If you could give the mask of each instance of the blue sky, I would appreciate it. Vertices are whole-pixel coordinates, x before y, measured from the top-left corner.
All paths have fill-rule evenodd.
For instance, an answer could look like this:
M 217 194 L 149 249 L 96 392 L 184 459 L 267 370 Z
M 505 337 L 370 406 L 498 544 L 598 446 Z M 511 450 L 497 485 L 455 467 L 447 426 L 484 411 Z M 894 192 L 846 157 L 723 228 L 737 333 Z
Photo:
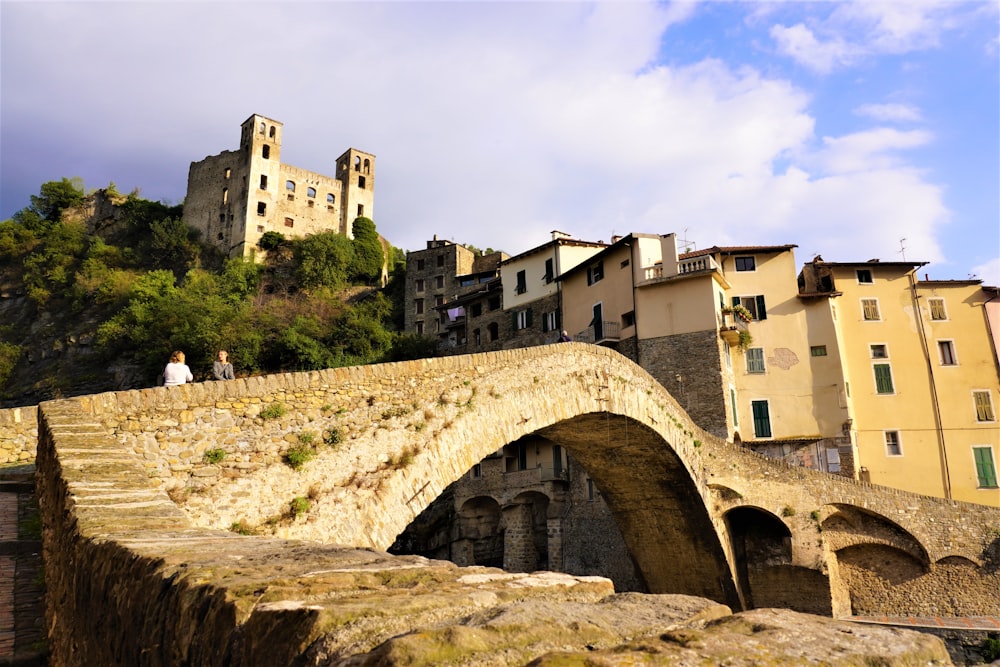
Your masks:
M 587 240 L 608 240 L 612 234 L 677 232 L 695 247 L 794 243 L 799 264 L 821 253 L 826 261 L 905 260 L 930 262 L 920 271 L 935 279 L 979 278 L 1000 286 L 1000 5 L 996 2 L 542 2 L 1 2 L 0 13 L 0 218 L 26 206 L 43 181 L 79 176 L 89 189 L 114 184 L 155 200 L 182 202 L 190 163 L 238 146 L 240 123 L 254 112 L 284 122 L 283 162 L 332 175 L 336 157 L 350 146 L 376 154 L 374 219 L 379 231 L 400 248 L 418 250 L 433 236 L 516 254 L 548 240 L 553 229 Z

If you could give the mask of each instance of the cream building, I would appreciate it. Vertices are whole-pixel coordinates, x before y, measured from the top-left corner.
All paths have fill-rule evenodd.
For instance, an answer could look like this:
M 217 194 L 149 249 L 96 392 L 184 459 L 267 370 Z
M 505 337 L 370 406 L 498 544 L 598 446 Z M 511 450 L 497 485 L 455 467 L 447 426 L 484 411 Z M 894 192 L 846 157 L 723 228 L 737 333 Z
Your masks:
M 288 237 L 301 237 L 325 231 L 334 231 L 352 238 L 352 222 L 359 216 L 373 218 L 375 155 L 350 148 L 336 160 L 335 175 L 329 176 L 281 163 L 283 124 L 275 120 L 255 114 L 242 123 L 240 145 L 236 151 L 225 151 L 190 165 L 184 209 L 184 222 L 202 233 L 202 240 L 216 246 L 229 257 L 249 257 L 254 255 L 260 238 L 267 232 L 276 232 Z

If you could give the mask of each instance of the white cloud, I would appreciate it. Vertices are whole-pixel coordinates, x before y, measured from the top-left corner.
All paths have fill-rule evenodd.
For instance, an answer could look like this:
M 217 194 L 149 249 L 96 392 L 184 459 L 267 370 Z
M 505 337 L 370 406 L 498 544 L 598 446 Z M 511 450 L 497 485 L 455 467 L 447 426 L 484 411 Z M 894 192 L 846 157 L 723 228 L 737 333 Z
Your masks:
M 1000 286 L 1000 257 L 998 257 L 976 266 L 972 268 L 970 275 L 982 280 L 984 285 L 993 286 Z M 998 252 L 1000 252 L 1000 248 L 997 248 Z
M 891 122 L 915 122 L 921 120 L 921 113 L 919 109 L 911 105 L 901 104 L 868 104 L 857 107 L 853 112 L 859 116 L 868 117 L 878 121 Z
M 775 41 L 780 52 L 807 67 L 821 73 L 828 73 L 838 66 L 849 64 L 860 55 L 861 49 L 838 37 L 823 41 L 817 38 L 814 31 L 800 23 L 790 27 L 779 25 L 773 26 L 770 32 L 771 36 Z

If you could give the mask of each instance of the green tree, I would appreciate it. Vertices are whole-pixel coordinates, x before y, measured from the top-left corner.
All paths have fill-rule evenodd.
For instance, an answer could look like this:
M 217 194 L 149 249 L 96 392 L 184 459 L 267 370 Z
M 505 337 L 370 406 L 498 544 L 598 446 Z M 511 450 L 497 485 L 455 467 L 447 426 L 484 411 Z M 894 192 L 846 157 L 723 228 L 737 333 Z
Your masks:
M 366 217 L 359 217 L 354 220 L 352 228 L 353 236 L 354 255 L 350 273 L 352 280 L 366 284 L 375 284 L 380 280 L 384 259 L 383 249 L 373 221 Z
M 258 241 L 258 246 L 264 250 L 272 250 L 282 245 L 285 241 L 285 237 L 280 233 L 272 231 L 266 231 Z
M 51 181 L 43 184 L 40 189 L 40 195 L 31 195 L 31 208 L 44 220 L 55 222 L 59 220 L 62 213 L 65 209 L 81 204 L 85 197 L 85 193 L 82 180 L 78 178 L 68 179 L 64 177 L 59 181 Z
M 326 232 L 309 236 L 295 242 L 293 250 L 296 265 L 295 276 L 300 286 L 307 290 L 323 286 L 338 288 L 346 284 L 353 259 L 354 248 L 350 239 L 335 232 Z

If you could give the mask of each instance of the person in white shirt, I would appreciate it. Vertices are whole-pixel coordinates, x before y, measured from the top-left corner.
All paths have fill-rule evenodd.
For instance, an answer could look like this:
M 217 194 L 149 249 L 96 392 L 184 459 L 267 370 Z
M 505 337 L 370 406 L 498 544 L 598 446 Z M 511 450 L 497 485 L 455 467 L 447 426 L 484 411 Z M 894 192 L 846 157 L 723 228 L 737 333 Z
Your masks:
M 194 380 L 193 376 L 189 368 L 185 363 L 185 354 L 180 351 L 176 351 L 171 354 L 170 361 L 163 370 L 164 386 L 171 386 L 184 384 Z

